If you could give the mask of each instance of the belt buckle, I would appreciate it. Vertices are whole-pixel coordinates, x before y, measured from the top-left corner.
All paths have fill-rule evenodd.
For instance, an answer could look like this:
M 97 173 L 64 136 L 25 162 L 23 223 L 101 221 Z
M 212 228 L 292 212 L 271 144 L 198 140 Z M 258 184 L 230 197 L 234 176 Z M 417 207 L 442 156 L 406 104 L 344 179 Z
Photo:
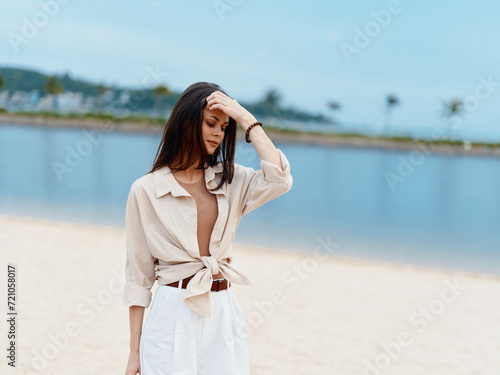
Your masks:
M 216 289 L 217 293 L 219 291 L 220 283 L 221 280 L 213 280 L 217 282 L 217 291 Z

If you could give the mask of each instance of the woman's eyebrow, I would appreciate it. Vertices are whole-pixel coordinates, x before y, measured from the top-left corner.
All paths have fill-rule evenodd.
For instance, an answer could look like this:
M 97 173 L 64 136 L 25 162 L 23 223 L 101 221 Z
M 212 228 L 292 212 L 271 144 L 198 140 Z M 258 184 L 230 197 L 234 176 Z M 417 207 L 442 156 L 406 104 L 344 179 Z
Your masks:
M 212 117 L 216 119 L 216 121 L 220 121 L 216 116 L 212 115 L 209 117 Z M 223 124 L 227 124 L 230 122 L 228 121 Z

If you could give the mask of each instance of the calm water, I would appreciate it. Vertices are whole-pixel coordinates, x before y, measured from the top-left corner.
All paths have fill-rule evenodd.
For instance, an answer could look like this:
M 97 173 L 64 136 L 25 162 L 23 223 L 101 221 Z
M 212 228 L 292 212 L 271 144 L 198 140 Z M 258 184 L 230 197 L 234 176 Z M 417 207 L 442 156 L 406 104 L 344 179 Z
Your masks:
M 235 238 L 235 242 L 312 251 L 323 242 L 337 243 L 331 254 L 425 265 L 442 268 L 476 271 L 500 275 L 500 159 L 478 156 L 424 154 L 411 156 L 411 152 L 274 143 L 290 160 L 294 184 L 288 193 L 264 205 L 242 218 Z M 150 169 L 161 136 L 113 131 L 99 139 L 94 132 L 94 146 L 85 148 L 90 144 L 84 130 L 0 125 L 0 213 L 82 222 L 89 222 L 123 227 L 126 200 L 131 183 Z M 237 145 L 236 162 L 260 170 L 259 157 L 252 145 L 242 142 Z M 392 190 L 386 179 L 387 173 L 400 176 Z M 84 156 L 78 158 L 74 155 L 77 150 Z M 59 168 L 59 175 L 54 167 L 54 162 Z

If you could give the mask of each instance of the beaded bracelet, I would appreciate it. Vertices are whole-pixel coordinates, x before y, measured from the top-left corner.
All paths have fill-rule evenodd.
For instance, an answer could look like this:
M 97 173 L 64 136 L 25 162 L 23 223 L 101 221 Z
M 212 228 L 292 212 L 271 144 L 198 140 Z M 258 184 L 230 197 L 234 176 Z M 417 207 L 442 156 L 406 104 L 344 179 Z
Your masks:
M 246 143 L 250 143 L 251 141 L 249 137 L 249 131 L 255 126 L 260 125 L 262 128 L 262 123 L 260 122 L 254 122 L 254 123 L 250 125 L 247 129 L 245 133 L 245 137 Z

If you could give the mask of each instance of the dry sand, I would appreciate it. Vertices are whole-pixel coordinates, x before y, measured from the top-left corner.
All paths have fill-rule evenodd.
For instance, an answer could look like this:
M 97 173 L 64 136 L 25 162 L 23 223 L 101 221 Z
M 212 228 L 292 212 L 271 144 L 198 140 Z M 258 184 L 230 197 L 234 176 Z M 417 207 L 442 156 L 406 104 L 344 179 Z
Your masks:
M 236 245 L 234 264 L 253 280 L 253 286 L 234 285 L 236 294 L 246 315 L 252 374 L 360 374 L 401 374 L 500 375 L 500 278 L 496 277 L 337 257 L 320 248 L 316 255 Z M 3 353 L 0 360 L 0 374 L 40 374 L 103 375 L 124 373 L 129 347 L 128 309 L 122 305 L 125 234 L 124 229 L 0 216 L 0 246 L 2 263 L 0 269 L 0 298 L 3 314 L 0 325 L 0 342 Z M 17 371 L 7 366 L 7 264 L 15 264 L 17 276 Z

